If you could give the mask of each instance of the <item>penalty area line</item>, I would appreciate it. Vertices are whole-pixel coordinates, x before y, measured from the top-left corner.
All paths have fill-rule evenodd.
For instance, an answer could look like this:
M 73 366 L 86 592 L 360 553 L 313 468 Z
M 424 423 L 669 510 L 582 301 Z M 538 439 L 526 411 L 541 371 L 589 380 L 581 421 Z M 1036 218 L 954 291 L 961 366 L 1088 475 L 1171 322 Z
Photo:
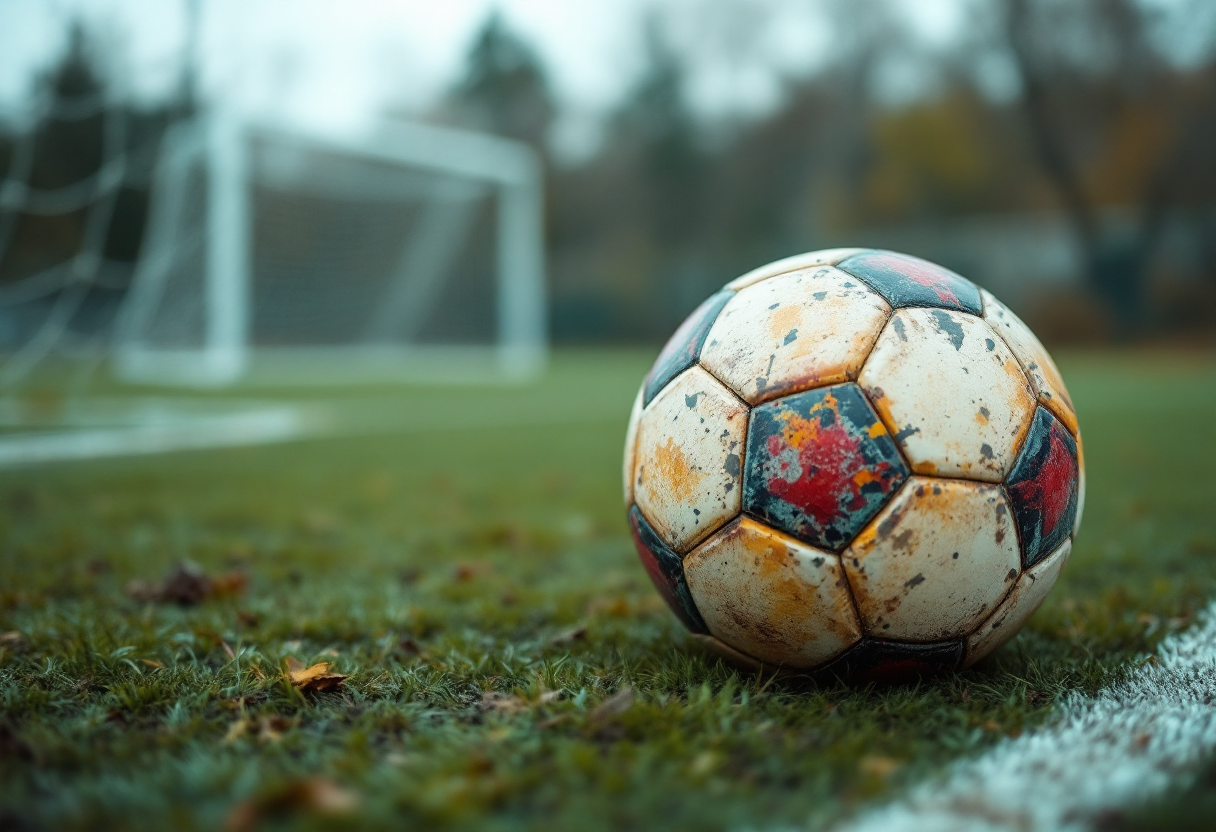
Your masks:
M 1194 627 L 1163 639 L 1151 661 L 1142 664 L 1093 696 L 1074 695 L 1064 701 L 1059 718 L 1050 725 L 1006 741 L 980 757 L 959 762 L 940 777 L 919 784 L 900 800 L 868 811 L 837 828 L 836 832 L 1016 832 L 1090 829 L 1109 811 L 1136 805 L 1183 784 L 1216 749 L 1216 604 L 1212 603 Z
M 0 435 L 0 470 L 56 463 L 262 445 L 328 438 L 403 435 L 453 431 L 513 429 L 619 422 L 618 414 L 565 412 L 545 413 L 509 413 L 496 415 L 436 413 L 388 418 L 364 418 L 337 407 L 314 405 L 255 407 L 224 414 L 202 414 L 154 423 Z

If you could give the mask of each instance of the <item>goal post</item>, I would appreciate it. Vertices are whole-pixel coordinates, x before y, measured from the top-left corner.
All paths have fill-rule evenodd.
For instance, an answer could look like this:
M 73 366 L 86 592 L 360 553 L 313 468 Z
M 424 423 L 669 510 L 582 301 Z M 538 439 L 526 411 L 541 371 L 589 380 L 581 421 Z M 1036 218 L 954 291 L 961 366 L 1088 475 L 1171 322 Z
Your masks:
M 453 128 L 397 123 L 362 141 L 298 131 L 215 113 L 178 126 L 166 137 L 157 174 L 145 246 L 115 334 L 115 369 L 121 379 L 142 383 L 218 386 L 240 381 L 299 384 L 404 380 L 487 381 L 531 378 L 545 365 L 548 347 L 543 245 L 541 168 L 533 152 L 521 143 Z

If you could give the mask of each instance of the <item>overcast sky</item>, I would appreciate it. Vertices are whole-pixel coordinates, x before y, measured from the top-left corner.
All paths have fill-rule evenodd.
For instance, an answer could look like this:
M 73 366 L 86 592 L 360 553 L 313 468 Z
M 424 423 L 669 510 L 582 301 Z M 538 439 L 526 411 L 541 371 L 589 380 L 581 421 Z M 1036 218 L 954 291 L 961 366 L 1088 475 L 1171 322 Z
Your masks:
M 582 135 L 630 87 L 641 67 L 637 36 L 645 13 L 657 7 L 671 24 L 671 34 L 692 58 L 690 94 L 697 109 L 708 114 L 761 112 L 777 104 L 783 76 L 809 71 L 831 47 L 820 4 L 797 0 L 394 0 L 196 0 L 201 18 L 199 55 L 206 86 L 217 97 L 264 116 L 337 129 L 363 130 L 389 106 L 418 113 L 458 77 L 472 39 L 492 9 L 498 8 L 512 27 L 533 42 L 548 67 L 563 113 L 559 139 L 574 146 L 591 140 Z M 53 60 L 62 47 L 67 22 L 79 16 L 106 42 L 136 96 L 159 97 L 175 82 L 185 49 L 190 0 L 0 0 L 0 109 L 12 110 L 24 101 L 33 74 Z M 960 0 L 908 0 L 910 18 L 928 40 L 951 36 Z
M 387 107 L 418 114 L 458 77 L 473 37 L 491 11 L 498 8 L 511 26 L 534 44 L 547 67 L 562 111 L 557 140 L 576 156 L 580 146 L 591 147 L 598 118 L 628 90 L 642 67 L 638 35 L 644 15 L 657 8 L 677 45 L 690 61 L 690 95 L 695 108 L 708 115 L 761 113 L 779 103 L 782 77 L 809 72 L 831 52 L 833 38 L 823 9 L 834 6 L 861 13 L 865 6 L 843 0 L 0 0 L 0 114 L 23 105 L 34 75 L 61 51 L 68 22 L 79 16 L 103 41 L 134 96 L 160 97 L 176 82 L 186 48 L 190 3 L 196 2 L 201 20 L 199 53 L 204 83 L 212 98 L 267 117 L 354 133 L 369 128 Z M 918 39 L 927 46 L 948 42 L 958 34 L 964 0 L 896 0 L 896 7 Z M 914 71 L 894 64 L 887 82 L 894 94 L 917 81 Z M 1184 0 L 1142 0 L 1151 5 L 1173 5 Z

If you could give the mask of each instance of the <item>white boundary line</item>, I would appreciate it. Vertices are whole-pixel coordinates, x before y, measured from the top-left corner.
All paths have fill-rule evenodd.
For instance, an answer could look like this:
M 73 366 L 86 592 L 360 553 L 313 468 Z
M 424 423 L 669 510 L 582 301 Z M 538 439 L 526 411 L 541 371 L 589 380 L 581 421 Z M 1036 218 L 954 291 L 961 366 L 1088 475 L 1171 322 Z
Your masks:
M 243 412 L 194 416 L 151 424 L 19 433 L 0 435 L 0 470 L 50 463 L 267 444 L 339 436 L 382 435 L 567 425 L 619 421 L 619 414 L 598 412 L 518 412 L 488 416 L 482 413 L 426 413 L 387 418 L 364 419 L 338 408 L 314 405 L 256 407 Z
M 1186 782 L 1198 766 L 1216 750 L 1216 603 L 1212 603 L 1194 628 L 1164 639 L 1153 658 L 1093 697 L 1072 696 L 1063 703 L 1061 719 L 1052 725 L 1005 742 L 979 758 L 957 764 L 943 776 L 915 787 L 903 800 L 868 812 L 836 829 L 840 832 L 1019 832 L 1090 829 L 1108 810 L 1136 805 Z
M 107 457 L 141 455 L 213 448 L 263 444 L 293 440 L 317 432 L 302 412 L 290 407 L 257 408 L 248 412 L 194 417 L 175 422 L 14 434 L 0 437 L 0 469 L 28 466 L 51 462 L 86 460 Z

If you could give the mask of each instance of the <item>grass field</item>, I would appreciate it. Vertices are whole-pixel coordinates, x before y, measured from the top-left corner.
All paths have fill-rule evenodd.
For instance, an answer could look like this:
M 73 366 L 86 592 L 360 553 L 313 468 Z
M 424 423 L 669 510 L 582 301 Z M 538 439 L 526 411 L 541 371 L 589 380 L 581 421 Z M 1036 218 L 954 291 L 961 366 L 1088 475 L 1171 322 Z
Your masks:
M 700 651 L 653 591 L 631 548 L 619 492 L 619 459 L 628 407 L 649 355 L 560 355 L 546 382 L 533 388 L 347 391 L 332 405 L 369 433 L 278 445 L 75 463 L 0 473 L 0 828 L 161 830 L 277 828 L 726 829 L 823 826 L 1047 718 L 1061 694 L 1094 690 L 1143 655 L 1167 632 L 1186 626 L 1216 592 L 1216 359 L 1207 356 L 1067 354 L 1061 364 L 1080 413 L 1089 479 L 1084 525 L 1075 553 L 1056 590 L 1023 634 L 975 670 L 917 685 L 883 688 L 805 688 L 735 672 Z M 132 599 L 123 590 L 131 580 L 155 581 L 184 559 L 210 572 L 247 574 L 247 588 L 188 607 Z M 1211 777 L 1170 805 L 1170 828 L 1207 828 L 1216 780 Z M 350 676 L 331 692 L 303 693 L 282 678 L 288 656 Z M 1138 828 L 1152 818 L 1136 812 L 1110 819 L 1111 828 Z

